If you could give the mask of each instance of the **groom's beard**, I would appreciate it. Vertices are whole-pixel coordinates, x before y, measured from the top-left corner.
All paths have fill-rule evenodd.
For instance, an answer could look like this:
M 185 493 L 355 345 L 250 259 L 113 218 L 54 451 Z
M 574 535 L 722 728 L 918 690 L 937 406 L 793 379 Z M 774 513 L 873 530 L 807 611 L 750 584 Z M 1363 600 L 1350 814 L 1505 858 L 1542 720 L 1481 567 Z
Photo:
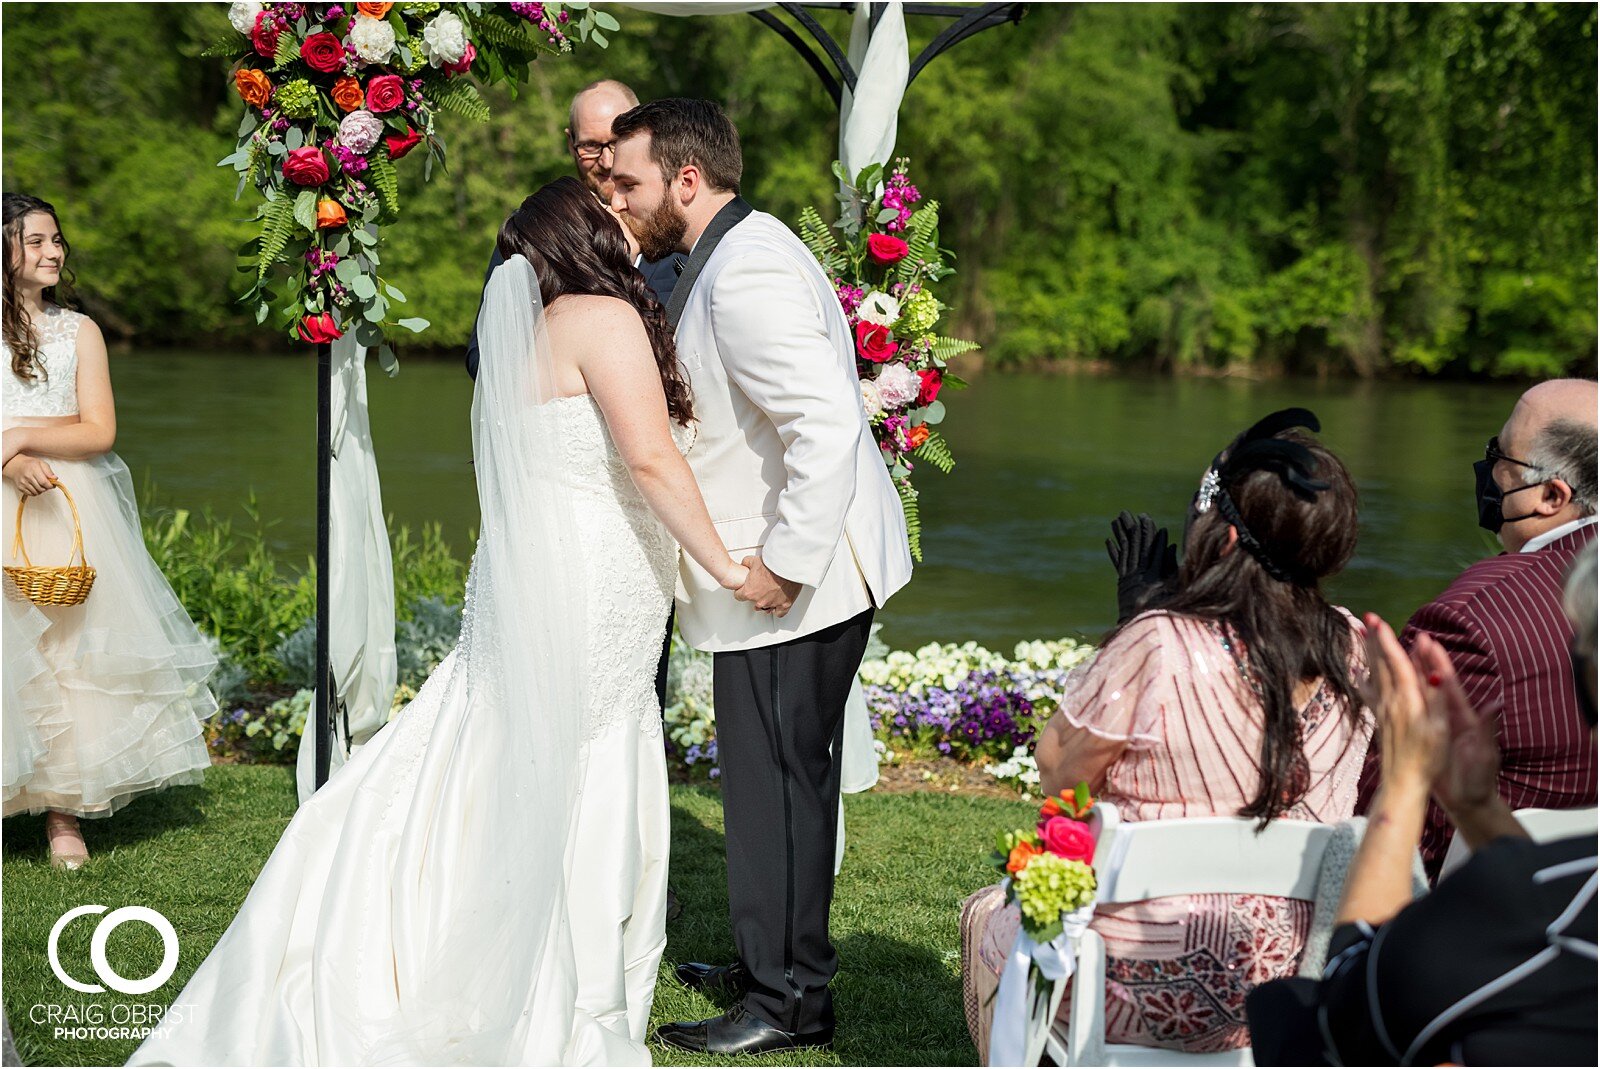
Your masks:
M 642 217 L 630 212 L 627 217 L 634 234 L 639 243 L 642 257 L 648 262 L 656 262 L 664 259 L 677 250 L 687 232 L 688 222 L 682 211 L 669 197 L 664 198 L 659 208 L 648 216 Z

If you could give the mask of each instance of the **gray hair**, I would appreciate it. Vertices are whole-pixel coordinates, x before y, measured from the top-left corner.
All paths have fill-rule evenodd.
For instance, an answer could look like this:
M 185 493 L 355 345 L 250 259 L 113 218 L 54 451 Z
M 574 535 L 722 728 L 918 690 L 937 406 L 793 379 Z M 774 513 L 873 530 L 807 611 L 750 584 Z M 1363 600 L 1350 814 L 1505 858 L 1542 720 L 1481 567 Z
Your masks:
M 639 100 L 636 94 L 627 84 L 615 79 L 601 79 L 590 83 L 578 91 L 573 97 L 569 107 L 568 130 L 574 130 L 577 125 L 576 112 L 579 100 L 588 93 L 604 88 L 609 88 L 618 92 L 628 103 L 630 108 L 638 106 Z
M 1529 461 L 1531 469 L 1528 480 L 1541 482 L 1559 478 L 1572 488 L 1572 502 L 1583 516 L 1595 515 L 1597 496 L 1597 466 L 1600 462 L 1600 442 L 1594 425 L 1568 419 L 1557 419 L 1552 421 L 1536 435 L 1530 449 Z

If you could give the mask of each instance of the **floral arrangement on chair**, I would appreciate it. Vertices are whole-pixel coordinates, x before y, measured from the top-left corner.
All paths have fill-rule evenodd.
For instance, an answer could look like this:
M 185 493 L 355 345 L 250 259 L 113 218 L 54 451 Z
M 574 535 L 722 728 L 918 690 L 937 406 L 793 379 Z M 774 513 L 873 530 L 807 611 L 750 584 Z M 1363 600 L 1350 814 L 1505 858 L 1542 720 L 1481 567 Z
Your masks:
M 852 181 L 838 161 L 832 167 L 844 187 L 841 218 L 830 228 L 815 208 L 806 208 L 800 218 L 800 235 L 831 279 L 855 338 L 863 407 L 905 510 L 911 553 L 921 561 L 921 526 L 913 471 L 921 460 L 948 474 L 955 462 L 947 442 L 935 429 L 946 416 L 941 391 L 964 388 L 967 384 L 946 370 L 949 359 L 979 347 L 976 343 L 938 336 L 935 330 L 948 307 L 936 297 L 933 285 L 955 272 L 945 261 L 952 255 L 938 247 L 938 202 L 925 199 L 910 179 L 908 161 L 900 158 L 886 177 L 882 164 L 866 166 Z
M 268 3 L 240 0 L 231 4 L 228 17 L 235 32 L 206 54 L 238 59 L 233 84 L 245 106 L 235 152 L 218 163 L 239 173 L 236 197 L 253 184 L 265 198 L 255 214 L 261 231 L 240 250 L 242 269 L 253 281 L 242 299 L 262 323 L 276 305 L 291 338 L 310 343 L 331 342 L 353 329 L 360 344 L 377 349 L 384 370 L 396 370 L 394 351 L 383 341 L 392 305 L 405 303 L 405 295 L 380 277 L 379 227 L 400 217 L 397 162 L 421 145 L 425 151 L 424 177 L 446 162 L 435 119 L 443 112 L 487 122 L 491 110 L 472 79 L 486 85 L 519 83 L 539 55 L 569 52 L 574 38 L 605 47 L 618 22 L 586 2 L 514 3 L 363 2 L 344 4 Z M 392 324 L 415 333 L 427 328 L 425 318 L 401 318 Z

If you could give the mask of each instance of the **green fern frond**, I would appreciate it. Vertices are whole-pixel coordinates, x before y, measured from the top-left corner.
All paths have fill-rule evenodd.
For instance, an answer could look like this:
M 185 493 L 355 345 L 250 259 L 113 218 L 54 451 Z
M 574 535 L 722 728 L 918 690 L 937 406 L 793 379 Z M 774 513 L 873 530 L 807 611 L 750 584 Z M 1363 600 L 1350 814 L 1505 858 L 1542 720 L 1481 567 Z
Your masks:
M 480 15 L 469 15 L 469 21 L 479 41 L 495 45 L 500 51 L 517 53 L 519 57 L 534 57 L 541 51 L 540 47 L 521 26 L 486 12 Z M 503 57 L 509 60 L 514 57 L 508 56 Z
M 285 32 L 280 35 L 277 41 L 276 50 L 274 58 L 274 70 L 282 69 L 300 57 L 300 45 L 294 34 Z
M 257 280 L 264 279 L 271 269 L 281 258 L 297 226 L 294 216 L 294 198 L 281 195 L 265 205 L 262 221 L 259 258 L 257 264 Z
M 939 258 L 938 240 L 939 206 L 937 201 L 929 201 L 912 213 L 907 225 L 904 238 L 909 246 L 909 253 L 897 269 L 898 280 L 907 283 L 913 281 L 922 263 L 933 262 Z
M 250 41 L 241 35 L 234 33 L 219 41 L 209 47 L 201 53 L 201 58 L 218 58 L 233 59 L 244 56 L 252 52 L 252 45 Z
M 894 481 L 901 502 L 905 518 L 910 552 L 917 563 L 922 562 L 921 545 L 921 528 L 918 501 L 918 493 L 907 478 Z
M 842 266 L 843 256 L 832 227 L 825 224 L 814 207 L 808 206 L 802 211 L 799 221 L 800 233 L 803 241 L 821 264 L 833 274 L 835 263 Z
M 369 157 L 368 181 L 377 195 L 382 209 L 380 222 L 392 221 L 398 214 L 399 209 L 398 190 L 398 173 L 392 161 L 385 154 L 375 154 Z
M 955 357 L 967 352 L 979 349 L 981 345 L 970 341 L 940 337 L 935 340 L 931 351 L 935 359 L 941 363 L 947 362 Z
M 915 451 L 914 456 L 926 461 L 945 474 L 949 474 L 956 463 L 947 441 L 938 432 L 931 432 L 929 438 Z
M 465 80 L 450 81 L 438 95 L 436 105 L 440 109 L 449 111 L 475 122 L 486 123 L 492 118 L 490 108 L 473 85 Z

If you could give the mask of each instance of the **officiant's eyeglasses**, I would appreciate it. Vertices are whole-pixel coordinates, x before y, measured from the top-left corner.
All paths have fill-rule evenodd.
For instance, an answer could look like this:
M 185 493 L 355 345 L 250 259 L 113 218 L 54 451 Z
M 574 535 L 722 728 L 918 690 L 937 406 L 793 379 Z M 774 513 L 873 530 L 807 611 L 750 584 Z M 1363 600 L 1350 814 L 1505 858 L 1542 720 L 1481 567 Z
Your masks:
M 603 154 L 607 152 L 615 153 L 616 141 L 600 142 L 587 141 L 579 142 L 571 141 L 569 137 L 569 142 L 573 150 L 579 158 L 588 161 L 596 160 Z

